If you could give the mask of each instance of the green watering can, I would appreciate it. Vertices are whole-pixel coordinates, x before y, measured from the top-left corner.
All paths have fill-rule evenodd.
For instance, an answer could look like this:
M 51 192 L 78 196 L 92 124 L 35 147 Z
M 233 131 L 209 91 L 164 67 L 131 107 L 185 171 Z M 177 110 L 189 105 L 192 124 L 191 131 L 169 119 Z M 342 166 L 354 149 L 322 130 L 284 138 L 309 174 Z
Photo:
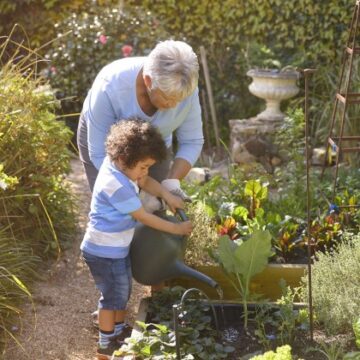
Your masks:
M 219 284 L 206 275 L 191 268 L 183 263 L 183 258 L 186 245 L 186 236 L 176 235 L 163 232 L 149 227 L 143 224 L 139 224 L 136 228 L 131 245 L 130 252 L 132 270 L 132 274 L 135 280 L 141 284 L 146 285 L 155 285 L 172 278 L 183 277 L 187 277 L 194 278 L 209 285 L 214 288 L 218 288 Z M 163 213 L 157 214 L 164 219 L 173 222 L 179 222 L 176 216 L 170 216 Z M 189 220 L 182 210 L 178 209 L 177 213 L 183 221 Z

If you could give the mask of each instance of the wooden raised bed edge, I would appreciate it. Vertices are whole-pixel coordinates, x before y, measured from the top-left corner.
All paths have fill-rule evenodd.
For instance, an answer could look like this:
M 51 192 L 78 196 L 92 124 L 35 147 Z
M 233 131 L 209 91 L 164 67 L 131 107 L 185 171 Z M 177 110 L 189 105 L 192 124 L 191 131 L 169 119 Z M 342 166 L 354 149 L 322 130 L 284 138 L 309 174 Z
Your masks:
M 285 280 L 287 285 L 293 288 L 300 286 L 301 282 L 301 278 L 305 275 L 305 270 L 307 269 L 307 265 L 303 264 L 269 264 L 264 271 L 254 276 L 251 282 L 250 287 L 251 293 L 261 294 L 265 300 L 276 301 L 281 295 L 281 289 L 279 283 L 281 279 Z M 200 266 L 195 268 L 195 269 L 207 275 L 216 281 L 222 288 L 224 295 L 224 300 L 234 300 L 239 299 L 239 295 L 233 288 L 230 282 L 222 270 L 219 266 Z M 197 288 L 205 292 L 206 295 L 210 297 L 210 299 L 219 299 L 217 292 L 209 286 L 195 279 L 185 278 L 176 278 L 167 282 L 167 285 L 172 286 L 178 285 L 187 288 Z

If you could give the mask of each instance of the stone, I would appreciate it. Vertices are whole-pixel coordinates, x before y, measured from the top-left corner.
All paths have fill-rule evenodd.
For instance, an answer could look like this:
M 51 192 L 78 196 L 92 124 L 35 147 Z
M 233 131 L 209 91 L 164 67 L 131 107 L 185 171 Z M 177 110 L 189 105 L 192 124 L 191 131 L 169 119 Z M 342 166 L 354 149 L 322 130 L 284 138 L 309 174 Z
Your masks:
M 189 172 L 184 179 L 186 181 L 189 183 L 203 183 L 209 180 L 210 178 L 210 168 L 193 167 Z
M 282 162 L 281 157 L 278 153 L 278 149 L 273 142 L 273 138 L 278 128 L 282 123 L 282 121 L 274 120 L 273 121 L 256 118 L 249 118 L 251 119 L 235 120 L 230 120 L 229 123 L 231 132 L 230 133 L 230 148 L 233 161 L 238 164 L 245 164 L 257 162 L 261 163 L 268 172 L 273 173 L 273 167 Z M 278 159 L 273 162 L 270 160 L 275 157 Z

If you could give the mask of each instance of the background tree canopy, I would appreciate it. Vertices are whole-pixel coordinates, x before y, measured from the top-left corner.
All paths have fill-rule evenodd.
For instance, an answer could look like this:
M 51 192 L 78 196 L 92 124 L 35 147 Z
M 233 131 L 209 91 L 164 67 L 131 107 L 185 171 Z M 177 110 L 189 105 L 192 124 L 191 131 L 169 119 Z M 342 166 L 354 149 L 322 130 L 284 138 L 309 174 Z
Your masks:
M 87 32 L 87 39 L 93 38 L 94 46 L 84 45 L 84 38 L 75 35 L 76 27 L 70 17 L 75 17 L 78 23 L 96 22 L 102 33 L 119 42 L 118 46 L 129 43 L 134 49 L 133 55 L 144 55 L 158 41 L 168 37 L 185 40 L 191 44 L 198 54 L 201 44 L 206 48 L 216 106 L 222 134 L 226 140 L 228 119 L 245 118 L 255 115 L 262 103 L 248 92 L 250 80 L 245 74 L 249 68 L 266 63 L 279 63 L 283 66 L 317 67 L 318 71 L 312 81 L 313 95 L 313 117 L 317 119 L 313 127 L 313 134 L 323 137 L 330 115 L 340 67 L 341 51 L 345 46 L 354 0 L 332 0 L 325 2 L 314 0 L 301 0 L 294 2 L 286 2 L 279 0 L 225 0 L 220 2 L 213 0 L 193 2 L 186 0 L 155 0 L 101 1 L 79 0 L 74 1 L 44 0 L 28 0 L 24 2 L 16 1 L 0 5 L 0 23 L 4 24 L 0 31 L 6 34 L 15 21 L 24 25 L 31 42 L 37 45 L 43 43 L 68 30 L 74 31 L 62 42 L 57 40 L 45 50 L 50 54 L 58 53 L 57 60 L 50 56 L 52 66 L 58 68 L 58 75 L 69 77 L 60 81 L 53 73 L 50 79 L 61 96 L 72 97 L 71 102 L 64 102 L 64 113 L 78 112 L 85 94 L 94 79 L 94 75 L 104 64 L 122 56 L 120 52 L 114 53 L 111 41 L 102 49 L 101 60 L 97 40 L 99 30 Z M 114 9 L 118 10 L 122 6 L 122 17 L 111 19 L 105 15 Z M 78 48 L 76 57 L 84 57 L 77 61 L 61 56 Z M 300 99 L 293 101 L 294 105 L 299 105 Z M 73 83 L 80 84 L 71 88 Z M 89 72 L 89 67 L 95 70 Z

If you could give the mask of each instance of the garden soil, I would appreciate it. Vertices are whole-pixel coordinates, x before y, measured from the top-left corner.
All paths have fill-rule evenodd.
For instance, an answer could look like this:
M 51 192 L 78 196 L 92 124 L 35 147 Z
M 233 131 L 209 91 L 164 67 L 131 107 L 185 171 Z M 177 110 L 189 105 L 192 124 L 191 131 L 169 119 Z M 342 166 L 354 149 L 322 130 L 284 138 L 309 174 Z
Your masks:
M 86 225 L 90 202 L 90 194 L 83 169 L 79 160 L 72 159 L 72 171 L 68 179 L 71 183 L 74 193 L 77 198 L 79 209 L 79 221 L 78 232 L 74 236 L 73 246 L 62 254 L 60 260 L 51 266 L 45 275 L 45 280 L 35 284 L 32 290 L 33 303 L 23 305 L 23 312 L 18 330 L 14 332 L 22 346 L 22 349 L 14 341 L 9 341 L 3 360 L 91 360 L 96 359 L 96 353 L 97 331 L 92 323 L 91 313 L 95 309 L 99 295 L 86 265 L 81 259 L 79 247 Z M 133 324 L 137 311 L 140 299 L 150 294 L 150 288 L 134 283 L 132 294 L 128 308 L 128 323 Z

